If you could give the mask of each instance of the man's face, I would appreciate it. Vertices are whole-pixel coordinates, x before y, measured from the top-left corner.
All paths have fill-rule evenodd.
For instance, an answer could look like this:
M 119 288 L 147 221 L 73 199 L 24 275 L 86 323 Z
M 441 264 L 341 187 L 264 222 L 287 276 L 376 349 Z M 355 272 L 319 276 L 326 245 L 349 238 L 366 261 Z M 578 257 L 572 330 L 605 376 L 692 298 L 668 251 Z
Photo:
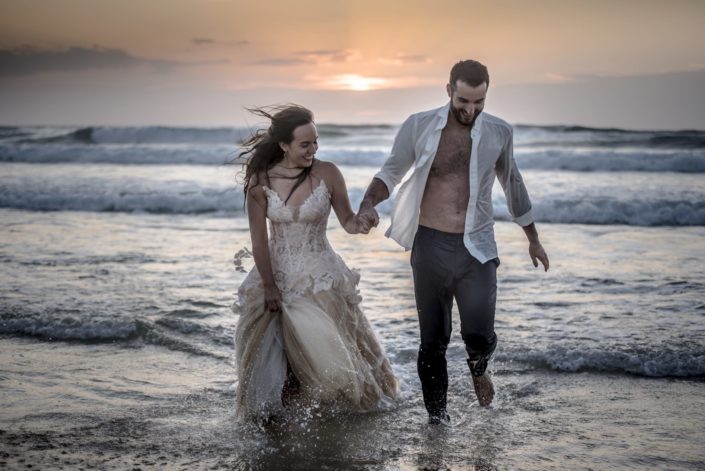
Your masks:
M 464 126 L 472 126 L 476 118 L 484 108 L 485 100 L 487 92 L 487 83 L 485 82 L 474 88 L 462 80 L 457 80 L 454 88 L 448 83 L 447 90 L 448 95 L 451 99 L 451 112 L 457 122 Z

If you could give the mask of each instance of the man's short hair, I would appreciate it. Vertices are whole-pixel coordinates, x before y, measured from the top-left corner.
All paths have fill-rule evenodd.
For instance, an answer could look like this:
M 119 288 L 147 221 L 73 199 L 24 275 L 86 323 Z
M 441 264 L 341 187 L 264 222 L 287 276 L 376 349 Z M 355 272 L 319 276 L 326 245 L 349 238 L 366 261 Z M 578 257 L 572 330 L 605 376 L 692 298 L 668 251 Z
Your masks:
M 450 84 L 454 91 L 455 90 L 457 80 L 460 80 L 475 88 L 485 82 L 489 87 L 489 74 L 486 66 L 479 62 L 474 60 L 465 60 L 457 63 L 452 67 L 450 74 Z

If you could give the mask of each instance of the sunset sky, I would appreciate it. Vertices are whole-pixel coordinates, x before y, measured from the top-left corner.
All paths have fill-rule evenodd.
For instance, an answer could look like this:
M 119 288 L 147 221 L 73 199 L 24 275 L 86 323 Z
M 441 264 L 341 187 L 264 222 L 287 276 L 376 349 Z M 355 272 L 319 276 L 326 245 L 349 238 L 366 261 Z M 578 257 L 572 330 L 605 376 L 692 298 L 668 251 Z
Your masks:
M 242 107 L 294 101 L 313 109 L 318 122 L 347 123 L 399 123 L 410 113 L 442 105 L 447 101 L 444 88 L 450 67 L 459 59 L 475 58 L 489 66 L 492 81 L 486 109 L 514 123 L 565 124 L 642 129 L 705 129 L 705 1 L 512 1 L 478 2 L 467 0 L 416 1 L 353 0 L 163 0 L 0 0 L 0 124 L 239 126 L 252 120 Z

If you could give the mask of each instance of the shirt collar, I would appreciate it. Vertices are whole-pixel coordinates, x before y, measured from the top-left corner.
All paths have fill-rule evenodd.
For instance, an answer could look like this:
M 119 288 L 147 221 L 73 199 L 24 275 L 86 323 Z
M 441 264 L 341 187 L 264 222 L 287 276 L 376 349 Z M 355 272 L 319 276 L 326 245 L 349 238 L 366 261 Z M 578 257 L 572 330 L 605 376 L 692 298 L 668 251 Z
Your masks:
M 435 130 L 440 131 L 446 126 L 451 103 L 449 102 L 441 108 L 439 108 L 436 114 L 437 120 L 437 124 Z M 477 116 L 475 121 L 471 130 L 471 137 L 474 139 L 478 137 L 481 133 L 482 126 L 484 115 L 484 111 Z
M 435 129 L 437 131 L 441 130 L 445 127 L 447 123 L 448 115 L 450 108 L 450 101 L 447 104 L 437 110 L 436 114 L 437 122 Z
M 483 111 L 476 117 L 475 121 L 471 130 L 471 136 L 473 140 L 474 140 L 480 136 L 482 130 L 482 126 L 484 119 L 484 111 Z

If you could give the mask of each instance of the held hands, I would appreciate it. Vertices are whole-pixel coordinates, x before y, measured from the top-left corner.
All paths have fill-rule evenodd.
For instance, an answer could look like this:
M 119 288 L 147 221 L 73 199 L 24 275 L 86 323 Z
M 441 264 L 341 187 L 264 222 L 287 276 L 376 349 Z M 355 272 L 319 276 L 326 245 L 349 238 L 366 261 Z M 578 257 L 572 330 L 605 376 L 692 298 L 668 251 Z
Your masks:
M 535 267 L 538 267 L 539 260 L 543 266 L 546 272 L 549 268 L 549 260 L 547 255 L 543 247 L 540 242 L 536 241 L 534 242 L 530 242 L 529 247 L 529 254 L 531 258 L 532 262 Z
M 371 229 L 379 224 L 379 218 L 375 209 L 371 208 L 372 209 L 362 209 L 355 215 L 351 216 L 345 228 L 348 233 L 353 234 L 368 234 Z
M 358 215 L 353 215 L 350 219 L 347 230 L 350 234 L 368 234 L 371 227 L 366 219 L 362 218 Z
M 357 219 L 358 217 L 367 229 L 364 233 L 367 234 L 371 228 L 376 227 L 379 223 L 379 216 L 377 212 L 374 207 L 370 206 L 364 206 L 364 205 L 360 207 L 358 214 L 356 215 Z

